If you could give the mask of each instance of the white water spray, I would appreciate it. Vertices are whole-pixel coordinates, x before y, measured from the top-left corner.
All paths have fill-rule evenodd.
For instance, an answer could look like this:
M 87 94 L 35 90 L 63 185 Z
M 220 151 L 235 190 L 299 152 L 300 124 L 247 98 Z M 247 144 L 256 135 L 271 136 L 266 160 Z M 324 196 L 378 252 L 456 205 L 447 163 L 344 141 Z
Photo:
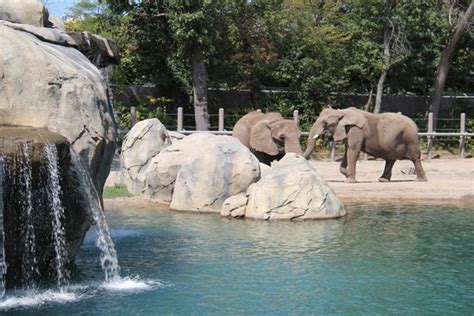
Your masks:
M 0 297 L 3 297 L 5 293 L 5 284 L 6 264 L 5 260 L 4 239 L 3 219 L 4 203 L 3 193 L 4 183 L 4 157 L 0 155 L 0 226 L 2 231 L 2 235 L 0 237 L 1 244 L 0 251 L 0 276 L 1 280 L 0 285 Z
M 47 171 L 48 182 L 47 186 L 48 202 L 51 210 L 53 221 L 52 226 L 53 230 L 52 232 L 55 254 L 55 259 L 57 282 L 58 288 L 62 291 L 64 286 L 69 284 L 69 272 L 66 268 L 65 264 L 68 257 L 66 246 L 65 231 L 63 223 L 65 219 L 64 208 L 60 199 L 61 189 L 59 179 L 58 155 L 56 146 L 52 144 L 48 144 L 44 146 L 44 152 L 46 157 L 47 163 L 46 167 Z
M 26 223 L 25 242 L 27 247 L 24 256 L 22 268 L 26 280 L 30 280 L 28 286 L 34 286 L 35 276 L 39 275 L 38 262 L 36 251 L 36 238 L 34 229 L 33 216 L 32 187 L 32 166 L 30 153 L 31 149 L 30 145 L 27 143 L 22 143 L 22 157 L 18 157 L 20 165 L 20 181 L 24 189 L 23 193 L 24 213 Z
M 71 149 L 72 160 L 79 178 L 81 191 L 85 196 L 85 202 L 89 204 L 87 207 L 91 212 L 96 225 L 96 229 L 98 236 L 96 243 L 101 252 L 100 259 L 102 268 L 105 274 L 105 280 L 107 283 L 120 281 L 120 269 L 116 252 L 105 217 L 100 201 L 100 199 L 88 171 L 83 164 L 80 156 Z

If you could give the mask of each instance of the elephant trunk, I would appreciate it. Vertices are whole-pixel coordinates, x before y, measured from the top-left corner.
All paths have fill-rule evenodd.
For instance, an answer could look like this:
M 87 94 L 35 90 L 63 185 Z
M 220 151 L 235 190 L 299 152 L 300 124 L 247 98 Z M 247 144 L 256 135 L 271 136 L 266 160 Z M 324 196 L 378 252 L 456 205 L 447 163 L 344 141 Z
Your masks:
M 295 142 L 291 141 L 286 141 L 285 144 L 285 153 L 289 153 L 290 152 L 295 153 L 302 156 L 303 152 L 298 138 L 298 141 Z
M 307 147 L 303 155 L 307 159 L 314 149 L 315 143 L 315 138 L 319 137 L 320 133 L 318 130 L 316 122 L 312 127 L 310 131 L 308 136 Z

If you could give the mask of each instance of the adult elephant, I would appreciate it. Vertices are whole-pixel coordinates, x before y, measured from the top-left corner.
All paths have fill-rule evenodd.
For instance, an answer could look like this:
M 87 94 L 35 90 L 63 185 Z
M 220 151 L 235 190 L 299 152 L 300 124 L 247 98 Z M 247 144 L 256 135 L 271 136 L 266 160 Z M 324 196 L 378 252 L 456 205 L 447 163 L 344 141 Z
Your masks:
M 249 148 L 262 163 L 269 164 L 274 160 L 282 158 L 286 153 L 290 152 L 302 154 L 300 139 L 301 134 L 296 123 L 292 120 L 286 119 L 279 113 L 276 112 L 262 113 L 254 111 L 245 115 L 237 121 L 233 129 L 233 136 L 239 139 L 242 144 Z
M 400 114 L 390 113 L 374 114 L 353 108 L 339 110 L 326 108 L 320 114 L 310 131 L 308 138 L 308 146 L 303 156 L 308 157 L 314 148 L 314 140 L 320 136 L 338 141 L 344 140 L 345 150 L 340 166 L 340 172 L 346 176 L 346 182 L 356 182 L 356 162 L 360 151 L 377 158 L 383 158 L 386 162 L 383 173 L 378 181 L 387 182 L 391 180 L 392 168 L 396 160 L 407 158 L 411 160 L 414 164 L 417 176 L 416 181 L 427 181 L 420 159 L 421 154 L 419 149 L 417 127 L 415 123 L 409 118 Z

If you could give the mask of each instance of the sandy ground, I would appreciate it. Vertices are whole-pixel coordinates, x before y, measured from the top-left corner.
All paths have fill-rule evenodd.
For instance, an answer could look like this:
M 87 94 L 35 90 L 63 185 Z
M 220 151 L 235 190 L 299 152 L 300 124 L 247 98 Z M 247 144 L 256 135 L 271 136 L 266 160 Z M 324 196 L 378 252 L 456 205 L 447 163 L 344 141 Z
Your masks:
M 403 174 L 414 166 L 411 161 L 405 160 L 396 162 L 393 168 L 391 182 L 385 183 L 377 182 L 382 173 L 385 162 L 381 160 L 359 160 L 356 167 L 356 178 L 359 183 L 344 183 L 345 177 L 339 173 L 339 162 L 312 160 L 310 162 L 317 172 L 326 180 L 343 202 L 375 202 L 426 203 L 442 203 L 472 205 L 474 210 L 474 159 L 435 159 L 421 161 L 428 179 L 427 183 L 414 181 L 415 175 Z
M 344 203 L 412 203 L 455 204 L 471 206 L 474 211 L 474 159 L 434 159 L 432 160 L 423 160 L 422 163 L 428 178 L 428 182 L 414 182 L 416 176 L 412 174 L 405 174 L 408 170 L 413 168 L 413 164 L 409 160 L 397 161 L 393 169 L 391 182 L 385 183 L 378 182 L 378 178 L 382 173 L 384 166 L 384 160 L 362 160 L 358 161 L 356 169 L 358 183 L 344 183 L 345 177 L 339 173 L 339 162 L 333 162 L 321 160 L 310 160 L 310 163 L 335 191 Z M 106 209 L 129 207 L 144 209 L 162 207 L 155 203 L 143 200 L 139 197 L 126 198 L 104 199 Z M 113 186 L 119 182 L 118 171 L 112 172 L 105 186 Z

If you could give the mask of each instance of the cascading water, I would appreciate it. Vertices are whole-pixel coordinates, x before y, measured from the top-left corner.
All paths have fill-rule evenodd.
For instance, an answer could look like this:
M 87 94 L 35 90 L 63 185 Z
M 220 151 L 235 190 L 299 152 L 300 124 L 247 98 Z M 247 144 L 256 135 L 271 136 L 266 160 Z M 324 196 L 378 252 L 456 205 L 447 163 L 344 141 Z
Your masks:
M 35 286 L 35 281 L 38 277 L 39 273 L 37 252 L 36 251 L 36 238 L 33 215 L 32 181 L 32 173 L 31 148 L 30 143 L 26 142 L 20 144 L 21 148 L 21 155 L 15 157 L 16 162 L 19 167 L 19 175 L 14 175 L 13 182 L 18 181 L 17 187 L 22 189 L 22 216 L 24 220 L 23 230 L 24 242 L 26 246 L 22 255 L 22 266 L 23 280 L 25 283 L 26 287 L 31 288 Z
M 0 286 L 0 297 L 3 297 L 5 290 L 5 280 L 6 266 L 5 259 L 4 244 L 3 221 L 3 197 L 4 175 L 4 157 L 0 155 L 0 226 L 2 229 L 2 233 L 0 237 L 1 246 L 0 247 L 0 275 L 1 279 Z
M 101 252 L 100 259 L 102 268 L 105 274 L 105 281 L 108 283 L 121 280 L 120 275 L 120 268 L 115 248 L 105 217 L 101 204 L 99 196 L 91 179 L 88 172 L 82 162 L 81 158 L 75 151 L 71 149 L 71 155 L 74 166 L 76 167 L 72 169 L 77 172 L 77 177 L 80 183 L 80 190 L 85 197 L 84 201 L 89 205 L 85 206 L 89 209 L 96 225 L 96 229 L 98 236 L 96 243 Z
M 74 168 L 70 168 L 76 173 L 75 178 L 78 178 L 80 183 L 79 187 L 82 194 L 85 197 L 84 202 L 88 204 L 84 206 L 90 211 L 96 225 L 97 238 L 96 245 L 99 249 L 101 253 L 100 257 L 101 265 L 105 275 L 105 282 L 103 287 L 113 291 L 146 290 L 151 288 L 158 283 L 154 281 L 141 281 L 138 276 L 134 277 L 120 277 L 120 268 L 115 248 L 105 216 L 102 206 L 101 201 L 90 176 L 79 155 L 71 148 L 71 158 Z
M 71 285 L 72 281 L 70 268 L 87 231 L 95 221 L 97 236 L 96 244 L 100 251 L 100 262 L 105 275 L 105 282 L 100 282 L 98 289 L 117 291 L 133 291 L 150 289 L 158 283 L 151 281 L 141 281 L 136 277 L 120 277 L 120 270 L 116 252 L 105 217 L 100 199 L 88 169 L 79 155 L 74 152 L 65 138 L 49 131 L 25 127 L 10 127 L 0 126 L 0 229 L 2 229 L 0 239 L 0 294 L 6 293 L 0 301 L 0 311 L 16 306 L 21 306 L 33 301 L 39 304 L 50 301 L 68 302 L 80 299 L 85 292 L 91 285 Z
M 2 221 L 1 225 L 3 257 L 6 269 L 2 272 L 3 289 L 28 290 L 35 291 L 54 282 L 61 291 L 69 282 L 70 273 L 68 269 L 86 231 L 91 223 L 86 210 L 82 210 L 79 205 L 79 195 L 67 175 L 70 167 L 69 145 L 66 139 L 59 135 L 46 131 L 41 131 L 29 128 L 0 127 L 0 147 L 2 159 L 1 194 L 1 209 Z
M 66 268 L 65 261 L 67 258 L 67 254 L 64 224 L 65 219 L 64 210 L 60 197 L 61 191 L 59 180 L 58 155 L 56 146 L 51 144 L 46 144 L 44 147 L 44 151 L 46 158 L 47 166 L 46 164 L 48 180 L 47 187 L 48 200 L 52 215 L 53 221 L 53 228 L 52 235 L 54 244 L 55 256 L 55 265 L 58 288 L 62 290 L 64 286 L 69 283 L 69 272 Z

